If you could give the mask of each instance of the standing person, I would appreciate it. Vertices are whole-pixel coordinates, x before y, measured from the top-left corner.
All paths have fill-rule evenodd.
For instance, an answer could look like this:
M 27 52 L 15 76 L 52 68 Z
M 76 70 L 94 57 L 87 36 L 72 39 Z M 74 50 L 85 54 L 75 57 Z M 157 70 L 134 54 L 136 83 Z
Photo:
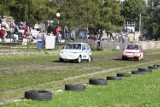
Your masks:
M 67 40 L 68 40 L 68 31 L 69 33 L 68 26 L 66 24 L 64 27 L 64 39 Z
M 88 31 L 89 33 L 88 28 L 85 27 L 84 32 L 84 37 L 86 41 L 88 38 Z
M 42 49 L 43 47 L 44 35 L 44 33 L 39 33 L 37 37 L 37 47 L 38 49 Z
M 60 43 L 61 41 L 61 37 L 60 30 L 61 30 L 59 26 L 56 28 L 56 34 L 57 42 Z
M 47 28 L 47 32 L 49 35 L 52 31 L 53 34 L 53 26 L 50 24 Z

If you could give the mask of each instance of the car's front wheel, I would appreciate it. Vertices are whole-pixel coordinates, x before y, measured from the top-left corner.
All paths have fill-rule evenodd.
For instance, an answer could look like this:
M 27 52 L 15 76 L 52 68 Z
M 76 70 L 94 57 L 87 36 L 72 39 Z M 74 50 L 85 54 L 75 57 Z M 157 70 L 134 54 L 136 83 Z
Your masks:
M 81 63 L 82 61 L 81 57 L 80 55 L 77 59 L 77 63 Z
M 140 61 L 141 59 L 141 55 L 140 55 L 137 60 Z
M 92 57 L 90 56 L 89 56 L 87 61 L 90 62 L 92 61 Z
M 59 61 L 61 62 L 65 61 L 61 58 L 59 58 Z

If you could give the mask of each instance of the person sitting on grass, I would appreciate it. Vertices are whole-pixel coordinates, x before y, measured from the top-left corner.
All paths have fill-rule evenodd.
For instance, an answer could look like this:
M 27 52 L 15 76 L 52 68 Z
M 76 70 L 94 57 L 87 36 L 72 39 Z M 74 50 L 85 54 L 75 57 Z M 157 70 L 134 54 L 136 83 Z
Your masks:
M 101 42 L 99 40 L 97 43 L 97 51 L 102 51 L 103 49 L 101 45 Z

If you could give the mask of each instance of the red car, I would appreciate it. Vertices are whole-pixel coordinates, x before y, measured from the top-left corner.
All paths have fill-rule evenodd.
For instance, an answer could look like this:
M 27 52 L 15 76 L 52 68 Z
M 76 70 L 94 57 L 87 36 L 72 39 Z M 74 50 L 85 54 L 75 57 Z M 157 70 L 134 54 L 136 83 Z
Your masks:
M 136 44 L 132 43 L 134 44 L 127 44 L 124 49 L 122 56 L 123 61 L 125 59 L 137 59 L 139 61 L 144 58 L 143 55 L 143 50 L 141 45 L 140 44 Z

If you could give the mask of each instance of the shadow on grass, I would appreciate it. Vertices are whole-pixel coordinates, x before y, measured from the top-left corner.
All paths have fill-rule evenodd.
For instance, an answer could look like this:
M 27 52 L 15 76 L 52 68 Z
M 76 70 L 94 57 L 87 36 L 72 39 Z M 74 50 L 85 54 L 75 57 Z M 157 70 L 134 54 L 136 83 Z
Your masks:
M 68 61 L 70 60 L 64 61 L 55 60 L 52 62 L 61 63 L 78 63 L 72 60 Z
M 127 59 L 125 60 L 121 58 L 115 58 L 112 60 L 121 61 L 138 61 L 135 59 Z

